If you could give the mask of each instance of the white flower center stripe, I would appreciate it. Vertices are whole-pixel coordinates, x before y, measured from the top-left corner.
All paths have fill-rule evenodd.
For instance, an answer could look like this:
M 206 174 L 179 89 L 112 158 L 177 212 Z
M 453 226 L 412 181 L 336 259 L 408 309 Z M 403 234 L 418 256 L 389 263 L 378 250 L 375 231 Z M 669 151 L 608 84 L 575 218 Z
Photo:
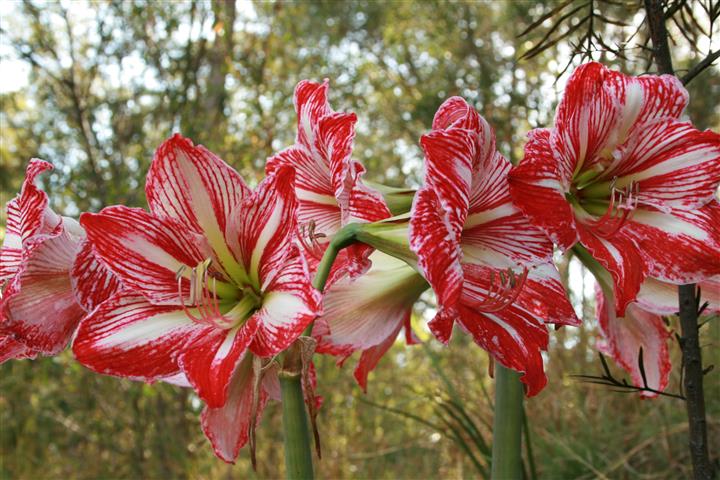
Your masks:
M 111 348 L 118 347 L 128 349 L 140 345 L 152 343 L 178 330 L 193 327 L 195 323 L 180 310 L 156 315 L 131 323 L 118 328 L 116 324 L 108 324 L 104 330 L 112 330 L 109 334 L 97 342 L 97 348 Z M 138 314 L 137 305 L 130 305 L 116 310 L 116 318 L 120 319 L 124 315 L 133 316 Z M 97 334 L 103 334 L 102 329 L 98 329 Z
M 334 196 L 330 195 L 321 194 L 307 190 L 297 188 L 296 191 L 297 198 L 301 201 L 314 203 L 333 206 L 338 206 L 337 202 Z
M 231 350 L 236 336 L 241 327 L 241 324 L 228 332 L 222 344 L 221 344 L 214 357 L 212 363 L 214 365 L 221 363 L 227 356 Z
M 472 214 L 468 216 L 465 222 L 464 229 L 466 230 L 499 218 L 510 216 L 519 212 L 511 203 L 506 203 L 490 210 L 488 210 Z
M 675 235 L 683 235 L 691 237 L 700 241 L 704 241 L 708 239 L 708 232 L 694 224 L 686 221 L 676 216 L 659 212 L 655 212 L 641 209 L 637 209 L 631 221 L 659 229 L 668 234 Z
M 302 299 L 289 293 L 283 292 L 271 292 L 264 297 L 263 304 L 263 309 L 265 313 L 262 318 L 263 323 L 267 326 L 274 326 L 278 327 L 287 325 L 293 323 L 294 319 L 301 313 L 310 313 Z
M 250 265 L 250 272 L 253 282 L 259 286 L 259 265 L 266 247 L 279 228 L 282 220 L 284 205 L 283 199 L 278 196 L 276 199 L 276 203 L 256 242 L 252 253 Z M 264 199 L 267 201 L 272 201 L 272 199 Z M 262 219 L 257 219 L 257 221 L 262 221 Z
M 633 181 L 640 181 L 659 176 L 675 172 L 675 171 L 692 167 L 702 163 L 709 162 L 715 160 L 718 154 L 717 150 L 710 148 L 702 148 L 679 155 L 657 164 L 647 169 L 633 174 L 624 176 L 617 181 L 616 186 L 622 188 L 628 185 Z

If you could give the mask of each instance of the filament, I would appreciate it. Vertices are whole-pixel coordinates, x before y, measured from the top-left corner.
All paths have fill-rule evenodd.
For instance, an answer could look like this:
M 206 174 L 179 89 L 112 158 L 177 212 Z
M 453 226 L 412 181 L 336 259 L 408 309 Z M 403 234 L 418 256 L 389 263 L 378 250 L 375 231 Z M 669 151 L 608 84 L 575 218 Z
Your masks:
M 493 270 L 490 276 L 490 283 L 487 294 L 487 299 L 476 307 L 481 311 L 490 313 L 502 310 L 514 302 L 522 291 L 525 282 L 529 273 L 528 269 L 524 266 L 522 273 L 518 275 L 510 268 L 505 271 L 497 272 Z

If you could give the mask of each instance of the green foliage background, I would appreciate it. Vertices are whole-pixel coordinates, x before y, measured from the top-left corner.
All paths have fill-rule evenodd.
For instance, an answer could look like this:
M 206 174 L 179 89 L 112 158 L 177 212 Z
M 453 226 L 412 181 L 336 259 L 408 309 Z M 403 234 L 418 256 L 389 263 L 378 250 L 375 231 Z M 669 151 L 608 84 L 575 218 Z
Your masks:
M 116 0 L 95 2 L 7 2 L 9 14 L 1 15 L 1 55 L 29 65 L 29 81 L 22 89 L 1 94 L 0 186 L 3 204 L 18 190 L 28 158 L 41 157 L 57 167 L 45 180 L 55 210 L 71 216 L 115 203 L 144 207 L 144 176 L 156 146 L 176 130 L 218 153 L 252 183 L 261 178 L 265 158 L 293 142 L 295 129 L 291 93 L 300 79 L 331 79 L 331 103 L 336 110 L 354 110 L 359 117 L 354 155 L 368 167 L 368 178 L 394 185 L 416 186 L 423 169 L 418 140 L 429 128 L 434 111 L 449 95 L 461 95 L 475 104 L 496 130 L 500 149 L 514 162 L 521 158 L 525 131 L 550 124 L 562 81 L 553 83 L 569 58 L 572 35 L 529 60 L 519 59 L 552 28 L 549 20 L 525 37 L 518 34 L 557 4 L 543 1 L 452 2 L 420 1 L 221 2 Z M 234 467 L 216 460 L 199 427 L 200 402 L 190 391 L 166 385 L 145 385 L 89 373 L 66 353 L 56 358 L 6 363 L 0 367 L 0 477 L 9 479 L 102 478 L 280 478 L 283 474 L 280 408 L 271 403 L 258 430 L 258 471 L 253 472 L 245 449 Z M 482 440 L 490 442 L 492 384 L 487 355 L 458 331 L 448 349 L 431 340 L 422 328 L 433 302 L 419 304 L 414 324 L 427 345 L 408 348 L 398 341 L 372 376 L 365 396 L 351 380 L 352 359 L 340 370 L 331 358 L 318 358 L 319 392 L 326 399 L 319 418 L 325 456 L 316 469 L 321 478 L 458 478 L 478 476 L 472 457 L 483 466 L 488 465 L 479 444 L 454 428 L 443 408 L 456 392 Z M 574 302 L 587 320 L 584 328 L 554 331 L 548 358 L 549 387 L 527 404 L 533 454 L 541 478 L 681 478 L 689 475 L 684 404 L 672 399 L 641 400 L 636 396 L 576 382 L 569 375 L 600 373 L 594 346 L 593 302 L 583 285 L 572 285 Z M 711 68 L 692 82 L 689 115 L 699 128 L 719 128 L 720 74 Z M 671 28 L 676 68 L 681 71 L 697 63 L 704 53 L 693 49 L 692 39 L 719 33 L 716 26 L 701 24 L 692 32 Z M 647 51 L 632 46 L 625 59 L 597 50 L 593 57 L 632 73 L 651 71 Z M 720 446 L 720 387 L 716 371 L 706 375 L 711 445 Z M 639 3 L 629 2 L 602 3 L 598 8 L 606 17 L 637 24 Z M 720 322 L 712 321 L 703 330 L 705 364 L 719 363 Z M 595 27 L 608 44 L 622 44 L 636 29 L 596 21 Z M 677 360 L 670 389 L 678 390 Z M 472 455 L 460 447 L 455 434 L 465 441 Z M 570 24 L 586 12 L 580 9 L 567 20 Z M 642 27 L 634 37 L 641 42 L 647 35 Z M 560 259 L 567 280 L 569 259 Z

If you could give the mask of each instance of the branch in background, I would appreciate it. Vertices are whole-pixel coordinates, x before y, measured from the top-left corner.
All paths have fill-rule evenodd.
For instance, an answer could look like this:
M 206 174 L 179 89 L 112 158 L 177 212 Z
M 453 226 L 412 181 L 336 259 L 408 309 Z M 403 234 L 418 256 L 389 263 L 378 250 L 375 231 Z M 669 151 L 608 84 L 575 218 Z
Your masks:
M 720 58 L 720 50 L 716 50 L 715 52 L 710 52 L 704 59 L 689 70 L 681 79 L 682 83 L 686 85 L 691 81 L 698 75 L 703 71 L 708 68 L 712 65 L 714 61 Z

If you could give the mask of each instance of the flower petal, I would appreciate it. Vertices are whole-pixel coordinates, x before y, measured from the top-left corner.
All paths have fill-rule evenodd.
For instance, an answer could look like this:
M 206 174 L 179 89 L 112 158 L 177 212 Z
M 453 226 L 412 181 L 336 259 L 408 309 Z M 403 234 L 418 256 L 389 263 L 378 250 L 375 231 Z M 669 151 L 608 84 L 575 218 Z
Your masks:
M 380 343 L 363 351 L 354 372 L 354 377 L 364 392 L 367 392 L 367 382 L 369 373 L 374 370 L 383 356 L 393 345 L 404 324 L 400 323 L 393 332 L 389 335 Z M 411 311 L 407 311 L 406 317 L 410 317 Z
M 371 256 L 372 266 L 368 272 L 355 280 L 346 277 L 332 285 L 325 293 L 323 299 L 323 314 L 318 320 L 326 323 L 328 331 L 322 335 L 317 350 L 322 353 L 347 354 L 356 350 L 367 350 L 382 344 L 392 337 L 391 344 L 411 313 L 413 304 L 427 287 L 426 281 L 404 262 L 376 250 Z M 319 329 L 315 329 L 313 334 L 324 333 Z M 374 354 L 369 353 L 366 361 Z
M 667 341 L 671 336 L 660 316 L 643 310 L 635 304 L 628 305 L 624 318 L 618 318 L 611 307 L 607 306 L 602 293 L 598 288 L 597 295 L 597 313 L 601 332 L 604 338 L 604 342 L 599 344 L 599 348 L 605 353 L 610 356 L 624 369 L 630 374 L 634 385 L 641 387 L 648 387 L 661 392 L 667 387 L 671 365 L 669 357 Z M 641 396 L 654 397 L 658 395 L 651 392 L 642 392 Z M 640 368 L 640 355 L 641 351 L 645 381 Z
M 257 419 L 251 419 L 252 411 L 254 375 L 252 364 L 252 355 L 246 354 L 233 375 L 230 384 L 227 402 L 219 408 L 206 407 L 203 411 L 201 417 L 202 428 L 206 436 L 211 442 L 216 456 L 228 463 L 234 464 L 240 450 L 248 441 L 251 422 L 259 422 L 260 417 L 268 398 L 267 393 L 261 388 L 259 393 L 260 397 L 258 402 Z
M 69 272 L 79 248 L 79 240 L 65 230 L 55 237 L 30 240 L 28 252 L 14 284 L 3 300 L 6 318 L 3 328 L 14 333 L 27 347 L 48 355 L 53 355 L 65 348 L 85 312 L 77 302 L 72 287 Z
M 50 163 L 37 159 L 32 159 L 26 169 L 26 176 L 19 195 L 7 204 L 7 220 L 4 240 L 0 253 L 0 281 L 11 278 L 19 271 L 23 248 L 27 241 L 36 235 L 49 235 L 61 224 L 61 218 L 48 207 L 48 195 L 36 185 L 38 175 L 53 168 Z
M 171 218 L 161 218 L 155 217 L 141 209 L 121 206 L 106 207 L 98 214 L 83 213 L 80 220 L 87 233 L 87 237 L 101 263 L 117 276 L 127 289 L 141 293 L 154 302 L 170 304 L 179 304 L 178 282 L 176 275 L 181 268 L 192 269 L 202 261 L 210 257 L 210 249 L 201 237 L 190 230 L 178 221 Z M 189 280 L 182 278 L 182 298 L 188 298 L 190 294 Z
M 21 342 L 16 339 L 13 334 L 6 334 L 0 333 L 0 364 L 12 359 L 18 359 L 35 358 L 38 353 L 30 349 Z
M 261 290 L 270 282 L 293 247 L 292 239 L 296 224 L 295 214 L 297 205 L 294 189 L 294 171 L 288 167 L 283 167 L 263 180 L 253 193 L 233 212 L 229 225 L 230 247 L 238 260 L 248 274 L 252 283 Z
M 679 310 L 678 285 L 660 281 L 649 276 L 642 284 L 637 297 L 637 303 L 639 307 L 645 311 L 661 315 L 671 315 L 676 314 Z M 700 306 L 707 302 L 708 304 L 705 313 L 720 312 L 720 275 L 698 283 L 701 294 Z
M 317 83 L 306 80 L 302 80 L 296 87 L 294 95 L 294 101 L 298 124 L 297 143 L 302 145 L 310 151 L 315 142 L 315 126 L 323 116 L 333 113 L 327 100 L 327 92 L 329 87 L 329 83 L 326 79 L 323 83 Z
M 201 338 L 209 333 L 215 328 L 196 324 L 188 317 L 182 307 L 173 305 L 165 306 L 151 304 L 141 295 L 122 292 L 100 305 L 81 322 L 77 335 L 73 343 L 73 351 L 77 360 L 92 370 L 101 373 L 151 382 L 175 375 L 181 371 L 176 360 L 184 346 L 196 336 Z
M 92 311 L 95 307 L 120 291 L 122 287 L 119 279 L 98 260 L 94 253 L 90 242 L 84 241 L 80 250 L 75 259 L 71 272 L 70 272 L 73 290 L 80 305 L 88 312 Z
M 461 97 L 457 96 L 453 96 L 443 102 L 433 117 L 432 130 L 446 130 L 452 128 L 458 128 L 476 131 L 480 130 L 480 125 L 483 121 L 478 113 Z
M 451 309 L 459 299 L 463 281 L 463 274 L 460 262 L 461 257 L 460 244 L 449 229 L 448 221 L 437 197 L 434 191 L 428 188 L 423 188 L 417 194 L 414 200 L 409 229 L 410 247 L 418 256 L 418 267 L 435 292 L 438 298 L 438 304 L 444 309 Z M 443 322 L 443 331 L 447 333 L 447 322 Z
M 264 289 L 264 293 L 262 305 L 254 315 L 259 324 L 258 331 L 250 347 L 254 354 L 263 357 L 272 356 L 289 347 L 317 315 L 321 313 L 321 294 L 311 285 L 307 268 L 302 257 L 295 252 L 284 262 L 277 265 L 278 270 L 273 274 L 272 279 Z
M 622 230 L 609 239 L 602 238 L 594 234 L 583 226 L 578 225 L 581 242 L 595 259 L 611 274 L 613 281 L 613 288 L 616 298 L 616 315 L 622 316 L 627 305 L 635 299 L 646 274 L 644 262 L 636 246 L 626 235 Z
M 561 177 L 557 166 L 557 162 L 549 142 L 551 132 L 546 129 L 535 129 L 528 134 L 529 139 L 525 147 L 525 155 L 520 164 L 512 168 L 509 174 L 510 193 L 514 203 L 528 218 L 532 224 L 544 231 L 554 243 L 565 251 L 576 243 L 578 238 L 575 228 L 575 218 L 572 208 L 564 196 L 569 188 L 570 178 Z
M 642 205 L 651 205 L 665 211 L 675 208 L 691 209 L 700 207 L 714 199 L 715 191 L 720 181 L 720 135 L 710 131 L 698 131 L 691 124 L 665 118 L 646 124 L 620 149 L 617 167 L 609 169 L 605 175 L 609 178 L 618 177 L 614 184 L 618 188 L 626 188 L 634 181 L 634 187 L 640 192 L 637 196 Z
M 546 324 L 580 326 L 581 322 L 567 296 L 566 290 L 562 284 L 558 270 L 551 261 L 531 268 L 525 281 L 521 292 L 515 302 L 517 306 L 530 313 Z
M 720 274 L 720 220 L 720 202 L 714 200 L 701 208 L 691 211 L 674 209 L 667 214 L 650 208 L 637 208 L 631 220 L 622 230 L 636 242 L 640 253 L 647 265 L 649 275 L 660 280 L 678 284 L 683 283 L 693 283 Z
M 225 235 L 228 220 L 232 211 L 250 192 L 240 175 L 222 160 L 202 146 L 194 146 L 190 140 L 176 134 L 158 148 L 148 173 L 146 184 L 146 194 L 150 210 L 155 216 L 175 218 L 186 225 L 188 229 L 203 234 L 212 248 L 223 271 L 231 276 L 238 276 L 237 265 L 233 257 L 228 250 Z

